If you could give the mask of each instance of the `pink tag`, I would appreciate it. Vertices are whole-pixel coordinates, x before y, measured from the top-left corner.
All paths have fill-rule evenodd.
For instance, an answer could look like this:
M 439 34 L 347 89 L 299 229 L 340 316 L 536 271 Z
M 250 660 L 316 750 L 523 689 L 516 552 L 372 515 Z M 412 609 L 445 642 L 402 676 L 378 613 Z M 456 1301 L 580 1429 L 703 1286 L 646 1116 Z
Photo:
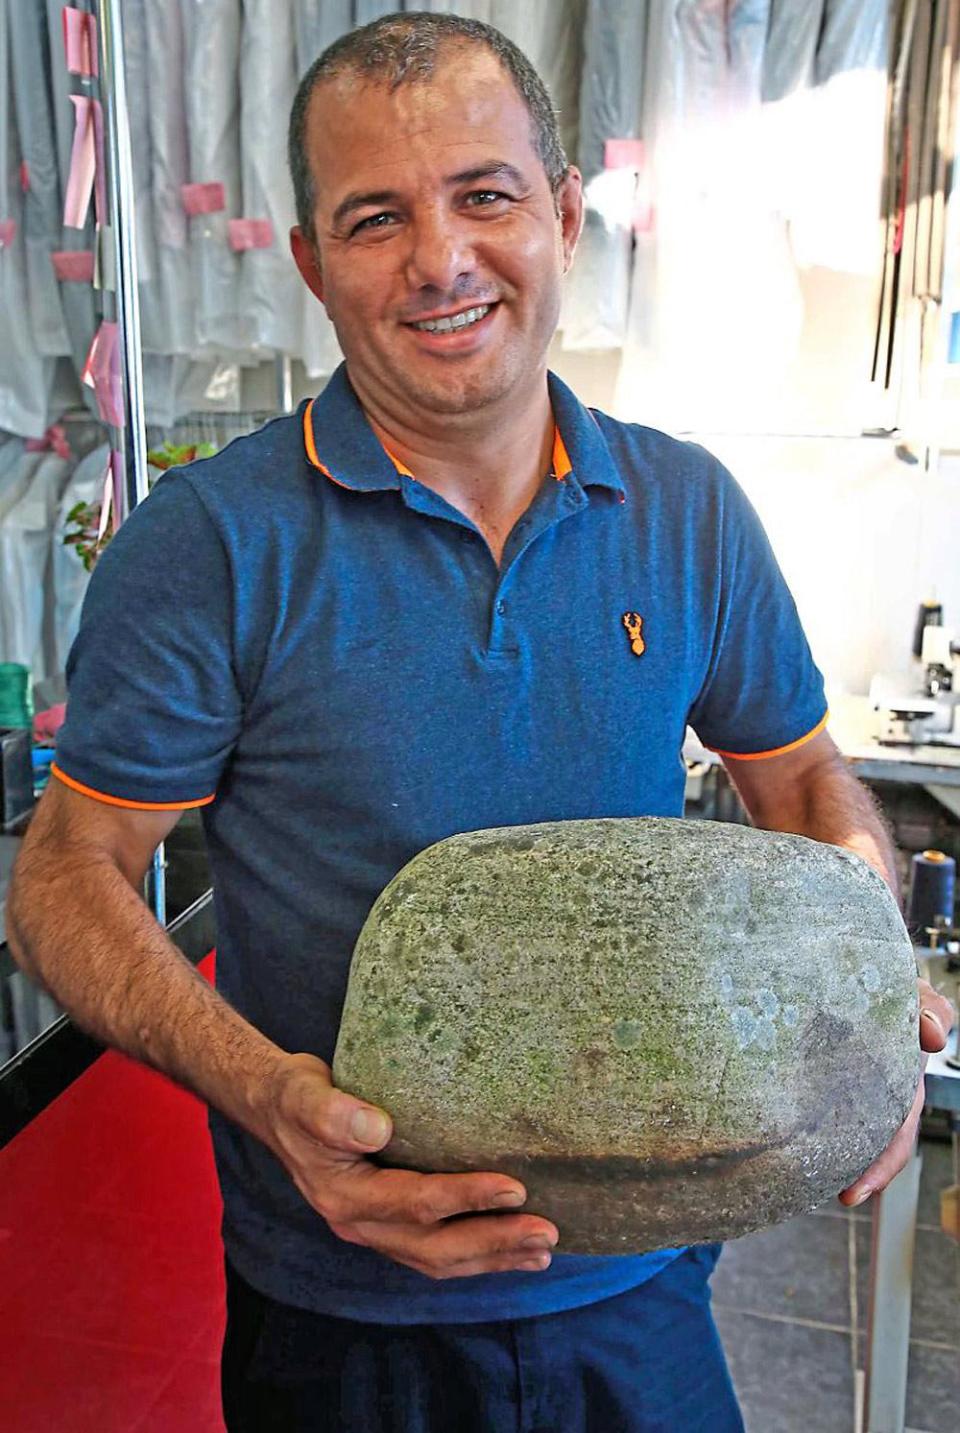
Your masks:
M 60 281 L 93 283 L 95 268 L 95 257 L 92 250 L 82 250 L 78 251 L 55 251 L 51 253 L 51 260 L 56 276 Z
M 193 216 L 223 211 L 226 206 L 224 185 L 218 182 L 188 184 L 181 186 L 181 195 L 184 208 L 187 214 Z
M 273 227 L 270 219 L 255 219 L 243 218 L 228 221 L 228 237 L 230 246 L 235 252 L 259 248 L 270 248 L 274 243 Z
M 642 170 L 645 164 L 645 150 L 644 141 L 637 139 L 610 138 L 604 141 L 604 167 L 608 169 L 631 168 Z
M 0 223 L 0 250 L 10 247 L 13 243 L 16 232 L 16 221 L 12 220 L 2 220 Z
M 21 189 L 24 194 L 30 191 L 30 173 L 27 161 L 23 160 L 20 165 L 19 176 Z
M 66 704 L 57 704 L 41 712 L 37 712 L 34 717 L 33 732 L 35 741 L 51 744 L 54 740 L 65 719 L 66 713 Z
M 88 77 L 98 75 L 98 54 L 97 23 L 94 15 L 72 7 L 64 6 L 62 13 L 64 43 L 67 69 L 69 73 Z
M 94 390 L 101 419 L 106 423 L 119 428 L 124 426 L 125 420 L 118 324 L 111 321 L 103 321 L 93 339 L 81 374 L 81 381 Z
M 75 108 L 75 126 L 64 210 L 64 226 L 81 229 L 85 226 L 94 180 L 96 164 L 96 154 L 92 98 L 72 94 L 70 98 Z
M 25 451 L 32 452 L 52 451 L 62 458 L 68 460 L 73 456 L 67 437 L 65 427 L 61 424 L 55 424 L 50 426 L 42 438 L 34 440 L 27 440 L 25 444 Z

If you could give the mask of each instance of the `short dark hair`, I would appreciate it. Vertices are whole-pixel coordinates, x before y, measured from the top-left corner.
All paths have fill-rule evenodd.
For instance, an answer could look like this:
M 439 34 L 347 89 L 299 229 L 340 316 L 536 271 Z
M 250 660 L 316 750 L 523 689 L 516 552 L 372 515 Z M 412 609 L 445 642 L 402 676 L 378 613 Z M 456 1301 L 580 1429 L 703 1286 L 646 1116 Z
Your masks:
M 531 118 L 534 143 L 554 195 L 567 172 L 568 164 L 560 136 L 557 115 L 545 85 L 524 53 L 500 31 L 485 23 L 452 14 L 419 11 L 386 15 L 335 40 L 313 63 L 300 81 L 291 112 L 288 136 L 288 160 L 294 191 L 298 224 L 309 239 L 314 239 L 315 185 L 306 150 L 306 130 L 309 107 L 315 88 L 323 81 L 344 74 L 359 74 L 396 89 L 405 82 L 426 81 L 432 76 L 443 47 L 456 43 L 474 43 L 493 53 L 510 76 Z

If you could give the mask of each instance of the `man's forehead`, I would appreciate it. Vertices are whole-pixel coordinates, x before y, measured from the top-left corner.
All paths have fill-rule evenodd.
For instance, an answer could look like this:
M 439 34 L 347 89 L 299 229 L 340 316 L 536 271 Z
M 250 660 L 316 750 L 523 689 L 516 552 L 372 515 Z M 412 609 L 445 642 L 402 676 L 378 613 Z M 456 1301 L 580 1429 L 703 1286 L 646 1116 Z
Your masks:
M 464 151 L 474 143 L 488 149 L 494 140 L 504 159 L 524 168 L 538 164 L 528 111 L 510 76 L 494 55 L 477 47 L 461 48 L 439 59 L 434 73 L 424 79 L 406 80 L 395 88 L 364 75 L 348 73 L 320 82 L 313 96 L 307 130 L 307 146 L 318 191 L 358 181 L 357 165 L 372 164 L 379 170 L 417 154 L 434 157 L 441 167 L 459 168 Z

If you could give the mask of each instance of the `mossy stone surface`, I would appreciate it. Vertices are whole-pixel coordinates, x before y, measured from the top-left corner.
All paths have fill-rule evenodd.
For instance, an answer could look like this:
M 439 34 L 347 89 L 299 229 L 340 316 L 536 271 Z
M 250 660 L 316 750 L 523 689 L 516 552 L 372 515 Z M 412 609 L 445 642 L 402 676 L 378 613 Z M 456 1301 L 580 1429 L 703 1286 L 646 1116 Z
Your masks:
M 899 912 L 883 880 L 860 859 L 838 848 L 799 837 L 704 821 L 647 818 L 567 822 L 481 831 L 450 838 L 421 853 L 391 882 L 373 907 L 356 946 L 334 1064 L 336 1084 L 389 1110 L 395 1127 L 386 1162 L 424 1170 L 501 1170 L 525 1182 L 529 1209 L 555 1220 L 565 1252 L 621 1253 L 733 1237 L 815 1207 L 853 1181 L 889 1141 L 911 1107 L 919 1076 L 915 961 Z

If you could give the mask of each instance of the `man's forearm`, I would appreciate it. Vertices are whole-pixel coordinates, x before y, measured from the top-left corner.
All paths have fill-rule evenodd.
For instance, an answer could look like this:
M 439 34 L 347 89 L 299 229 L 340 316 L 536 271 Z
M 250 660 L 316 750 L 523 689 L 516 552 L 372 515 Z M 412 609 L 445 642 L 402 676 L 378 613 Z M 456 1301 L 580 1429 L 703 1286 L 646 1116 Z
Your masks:
M 887 882 L 899 903 L 900 897 L 894 846 L 884 819 L 870 792 L 855 777 L 827 738 L 818 752 L 805 759 L 803 751 L 779 762 L 729 763 L 731 774 L 755 826 L 797 834 L 851 850 L 872 865 Z
M 107 856 L 60 852 L 55 856 L 33 850 L 28 864 L 16 874 L 7 908 L 8 939 L 15 958 L 27 974 L 47 988 L 83 1029 L 163 1072 L 263 1139 L 267 1133 L 259 1099 L 284 1053 L 231 1008 L 177 950 L 134 889 Z

